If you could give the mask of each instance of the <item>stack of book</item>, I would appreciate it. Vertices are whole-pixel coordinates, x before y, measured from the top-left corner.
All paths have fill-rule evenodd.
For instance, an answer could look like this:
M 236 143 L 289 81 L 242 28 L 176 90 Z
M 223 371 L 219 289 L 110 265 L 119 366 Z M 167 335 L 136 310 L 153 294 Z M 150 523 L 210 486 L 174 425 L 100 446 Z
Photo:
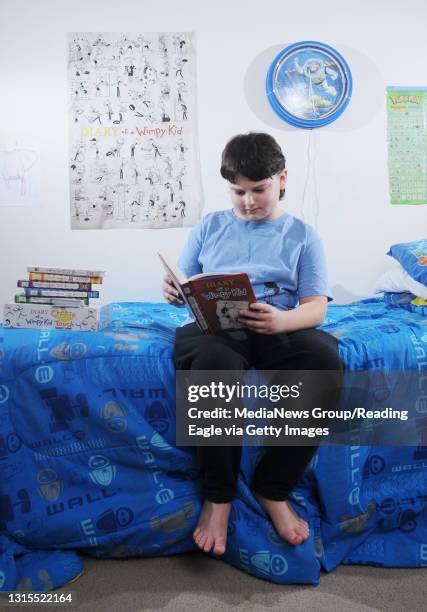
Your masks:
M 99 298 L 99 291 L 92 291 L 92 284 L 102 284 L 105 272 L 99 271 L 55 268 L 27 267 L 29 280 L 17 280 L 17 286 L 24 289 L 23 293 L 15 295 L 15 303 L 31 303 L 67 306 L 73 307 L 88 306 L 90 298 Z
M 93 331 L 100 328 L 99 309 L 89 305 L 89 299 L 99 299 L 99 291 L 93 290 L 91 285 L 102 284 L 105 272 L 88 270 L 35 267 L 28 267 L 28 280 L 17 280 L 17 285 L 24 291 L 15 295 L 14 304 L 5 304 L 3 321 L 5 327 L 19 327 L 53 329 L 79 329 L 83 331 Z

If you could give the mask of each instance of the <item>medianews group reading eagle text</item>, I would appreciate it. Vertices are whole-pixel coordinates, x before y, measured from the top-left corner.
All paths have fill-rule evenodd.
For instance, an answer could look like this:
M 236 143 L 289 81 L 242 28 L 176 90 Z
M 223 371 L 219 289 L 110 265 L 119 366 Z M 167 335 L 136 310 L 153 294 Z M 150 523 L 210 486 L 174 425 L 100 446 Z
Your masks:
M 404 421 L 408 420 L 408 410 L 398 410 L 387 407 L 381 410 L 370 410 L 363 407 L 356 407 L 351 410 L 325 410 L 319 407 L 315 407 L 311 410 L 287 410 L 282 407 L 277 407 L 270 409 L 262 407 L 255 410 L 251 410 L 245 407 L 235 407 L 231 409 L 217 407 L 213 409 L 206 409 L 188 408 L 188 414 L 189 418 L 196 419 L 238 419 L 242 418 L 249 419 L 273 419 L 277 418 L 286 419 L 309 419 L 310 417 L 314 419 L 340 419 L 344 421 L 354 419 L 396 419 Z

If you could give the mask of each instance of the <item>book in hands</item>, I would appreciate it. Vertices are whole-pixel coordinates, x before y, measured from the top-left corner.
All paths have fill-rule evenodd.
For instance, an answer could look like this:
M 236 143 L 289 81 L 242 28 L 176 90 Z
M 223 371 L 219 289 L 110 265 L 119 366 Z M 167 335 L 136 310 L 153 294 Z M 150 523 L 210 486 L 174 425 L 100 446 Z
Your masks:
M 166 271 L 170 277 L 175 287 L 192 312 L 200 329 L 207 334 L 219 332 L 226 330 L 243 328 L 245 326 L 238 319 L 240 309 L 249 307 L 256 299 L 249 277 L 246 273 L 202 273 L 187 278 L 179 268 L 163 253 L 159 252 L 159 256 Z

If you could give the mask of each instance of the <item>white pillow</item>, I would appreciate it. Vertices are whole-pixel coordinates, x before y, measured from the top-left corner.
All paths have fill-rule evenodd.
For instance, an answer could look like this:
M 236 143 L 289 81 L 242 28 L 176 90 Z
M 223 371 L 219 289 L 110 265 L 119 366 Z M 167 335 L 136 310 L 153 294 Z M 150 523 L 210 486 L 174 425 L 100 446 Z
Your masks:
M 385 292 L 391 292 L 395 293 L 402 292 L 409 292 L 418 297 L 421 297 L 427 300 L 427 286 L 424 285 L 413 279 L 404 269 L 400 264 L 399 267 L 394 268 L 384 273 L 376 282 L 374 286 L 374 293 Z

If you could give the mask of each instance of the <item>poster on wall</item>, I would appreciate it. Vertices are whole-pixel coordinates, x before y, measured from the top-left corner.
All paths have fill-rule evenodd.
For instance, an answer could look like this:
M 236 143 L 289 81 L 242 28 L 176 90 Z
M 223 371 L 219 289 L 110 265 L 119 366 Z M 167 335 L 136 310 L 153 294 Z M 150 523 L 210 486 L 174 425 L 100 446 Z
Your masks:
M 40 202 L 39 192 L 40 180 L 40 161 L 39 144 L 28 138 L 16 135 L 0 135 L 0 206 L 38 206 Z
M 388 155 L 390 198 L 391 204 L 404 205 L 416 205 L 427 204 L 427 87 L 387 87 L 388 138 Z
M 196 58 L 194 33 L 85 33 L 68 33 L 69 62 L 68 67 L 70 151 L 70 208 L 72 229 L 159 228 L 191 226 L 200 218 L 201 202 L 201 188 L 196 109 Z

